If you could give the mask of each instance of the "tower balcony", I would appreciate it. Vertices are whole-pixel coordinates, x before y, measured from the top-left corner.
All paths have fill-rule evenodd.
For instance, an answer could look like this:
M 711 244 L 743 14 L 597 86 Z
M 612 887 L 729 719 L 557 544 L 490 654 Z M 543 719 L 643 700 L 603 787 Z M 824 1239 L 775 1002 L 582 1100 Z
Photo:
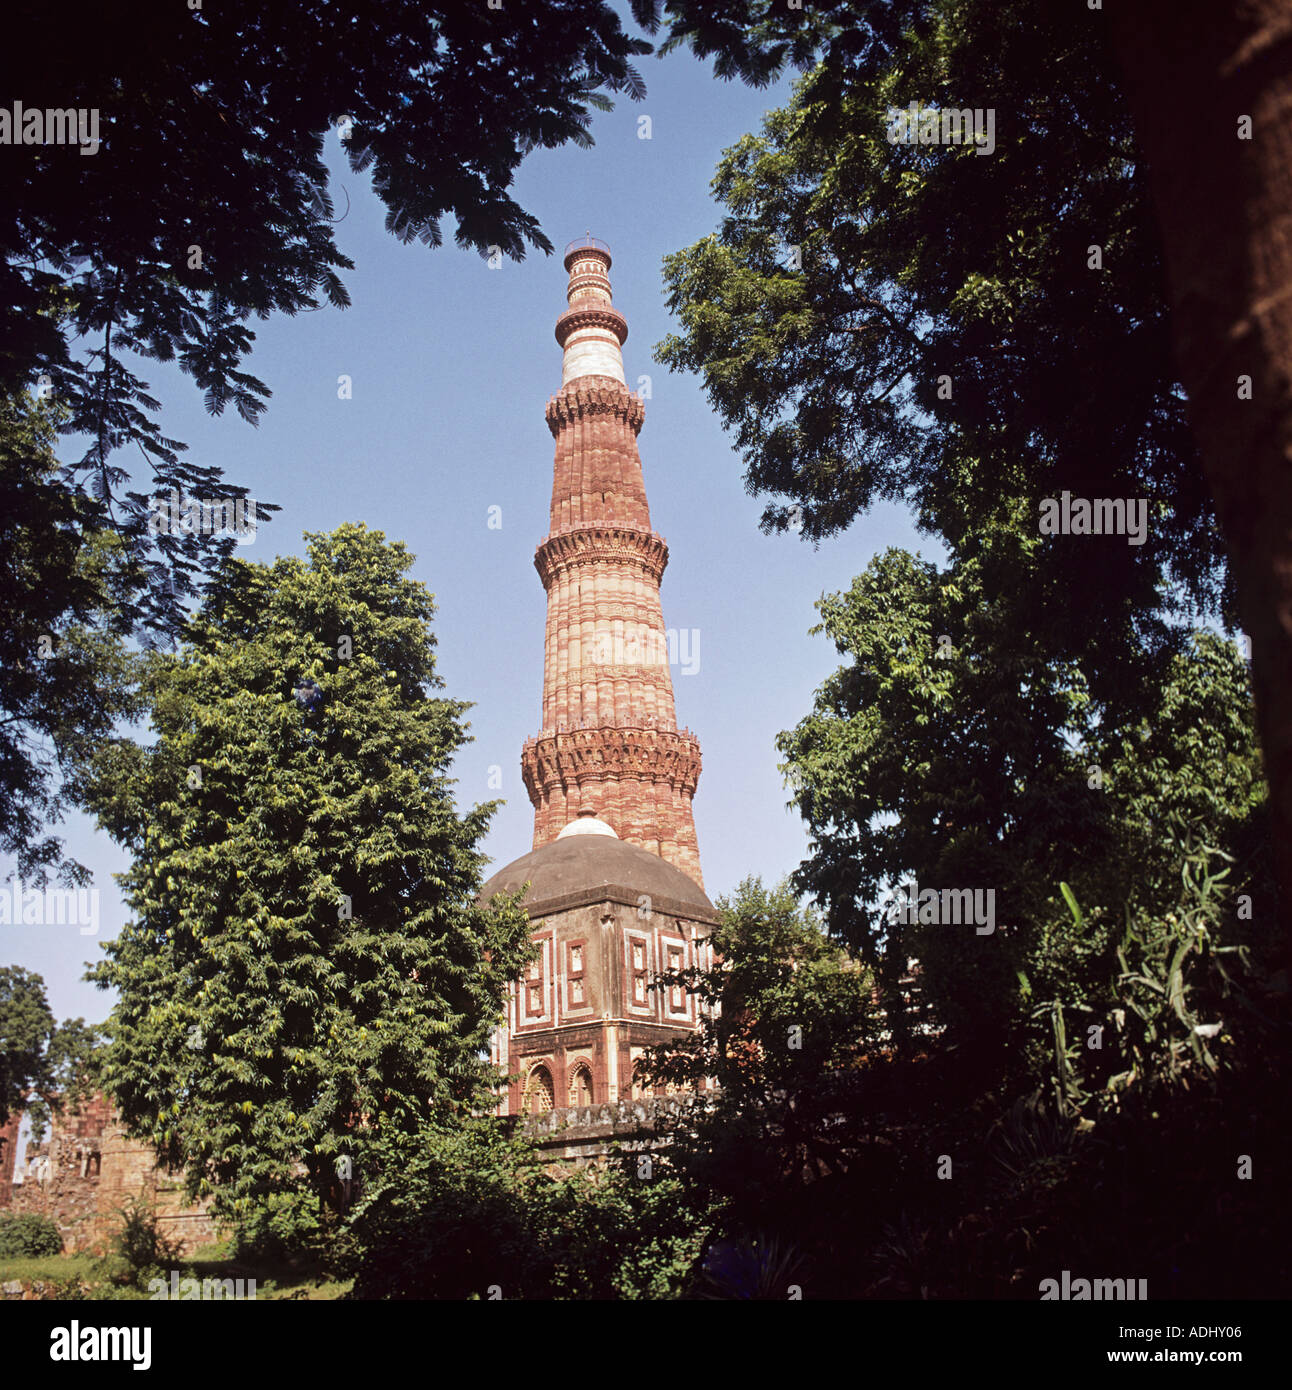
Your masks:
M 570 262 L 578 257 L 580 253 L 591 251 L 599 253 L 604 256 L 607 268 L 612 264 L 609 245 L 601 240 L 588 234 L 567 244 L 563 257 L 563 263 L 568 272 Z
M 550 534 L 536 547 L 534 563 L 545 589 L 549 588 L 555 577 L 564 571 L 582 566 L 599 564 L 628 565 L 638 568 L 658 587 L 668 562 L 668 547 L 664 538 L 657 533 L 629 525 L 612 522 L 579 524 Z
M 564 349 L 570 337 L 581 330 L 596 329 L 608 330 L 614 333 L 621 347 L 629 334 L 626 318 L 616 309 L 607 303 L 590 303 L 569 308 L 557 319 L 554 330 L 556 341 Z

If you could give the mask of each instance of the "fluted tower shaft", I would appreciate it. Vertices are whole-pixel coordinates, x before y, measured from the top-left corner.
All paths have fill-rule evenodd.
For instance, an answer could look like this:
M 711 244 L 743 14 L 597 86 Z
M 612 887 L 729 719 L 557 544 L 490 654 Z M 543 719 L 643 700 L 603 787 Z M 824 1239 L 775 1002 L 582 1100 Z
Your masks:
M 582 811 L 592 811 L 613 828 L 620 838 L 656 853 L 703 884 L 691 805 L 701 767 L 699 741 L 677 725 L 670 668 L 670 646 L 662 615 L 659 587 L 669 554 L 665 540 L 652 529 L 636 439 L 645 418 L 642 399 L 626 387 L 621 354 L 628 324 L 612 303 L 609 251 L 591 237 L 566 249 L 568 310 L 556 321 L 556 336 L 564 353 L 561 391 L 547 403 L 546 419 L 556 443 L 549 533 L 536 549 L 535 564 L 548 596 L 541 733 L 525 742 L 521 769 L 535 813 L 534 848 L 550 842 Z

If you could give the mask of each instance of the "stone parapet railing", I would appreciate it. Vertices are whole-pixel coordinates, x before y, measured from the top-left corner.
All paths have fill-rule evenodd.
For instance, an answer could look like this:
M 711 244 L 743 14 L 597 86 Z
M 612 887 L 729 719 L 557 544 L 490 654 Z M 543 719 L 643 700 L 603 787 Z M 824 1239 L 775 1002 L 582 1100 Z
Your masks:
M 588 1141 L 635 1135 L 652 1128 L 660 1119 L 681 1119 L 704 1098 L 690 1094 L 670 1096 L 578 1107 L 561 1107 L 540 1114 L 523 1116 L 523 1133 L 535 1140 Z

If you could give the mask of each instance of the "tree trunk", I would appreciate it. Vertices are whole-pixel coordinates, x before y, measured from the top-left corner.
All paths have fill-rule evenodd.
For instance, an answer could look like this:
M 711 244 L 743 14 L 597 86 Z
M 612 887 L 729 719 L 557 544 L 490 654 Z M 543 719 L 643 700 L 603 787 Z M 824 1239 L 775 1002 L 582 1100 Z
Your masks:
M 1242 622 L 1250 638 L 1257 716 L 1270 792 L 1281 905 L 1253 903 L 1254 918 L 1280 927 L 1292 960 L 1292 0 L 1111 0 L 1105 12 L 1150 180 L 1164 245 L 1177 361 L 1205 471 L 1234 568 Z

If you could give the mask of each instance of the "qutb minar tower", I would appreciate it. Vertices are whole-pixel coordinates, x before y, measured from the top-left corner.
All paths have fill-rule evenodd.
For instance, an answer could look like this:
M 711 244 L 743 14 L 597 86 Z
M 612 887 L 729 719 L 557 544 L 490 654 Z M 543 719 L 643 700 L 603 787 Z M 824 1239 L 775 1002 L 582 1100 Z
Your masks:
M 620 348 L 627 336 L 627 322 L 612 303 L 609 248 L 590 236 L 567 247 L 568 308 L 557 321 L 555 333 L 564 353 L 561 391 L 549 401 L 545 415 L 556 444 L 549 534 L 539 546 L 534 560 L 548 597 L 541 732 L 524 744 L 521 770 L 535 813 L 534 849 L 552 841 L 577 816 L 590 813 L 612 826 L 620 839 L 653 852 L 703 884 L 691 804 L 702 765 L 698 739 L 677 725 L 659 587 L 669 554 L 664 539 L 652 529 L 636 438 L 645 418 L 643 400 L 626 386 Z
M 499 1113 L 525 1113 L 561 1160 L 591 1160 L 612 1140 L 636 1136 L 654 1107 L 676 1105 L 678 1098 L 640 1079 L 637 1068 L 647 1049 L 700 1026 L 699 1000 L 684 986 L 658 977 L 714 964 L 709 937 L 719 917 L 703 890 L 692 803 L 701 767 L 698 740 L 677 725 L 660 593 L 668 546 L 652 528 L 636 441 L 644 419 L 643 400 L 626 386 L 621 353 L 628 325 L 611 300 L 609 249 L 590 236 L 567 247 L 568 308 L 555 325 L 564 356 L 561 391 L 548 402 L 546 418 L 556 443 L 549 532 L 534 559 L 548 598 L 541 731 L 524 744 L 521 771 L 536 815 L 530 852 L 496 872 L 481 890 L 481 901 L 522 890 L 537 953 L 511 991 L 490 1051 L 500 1075 Z

